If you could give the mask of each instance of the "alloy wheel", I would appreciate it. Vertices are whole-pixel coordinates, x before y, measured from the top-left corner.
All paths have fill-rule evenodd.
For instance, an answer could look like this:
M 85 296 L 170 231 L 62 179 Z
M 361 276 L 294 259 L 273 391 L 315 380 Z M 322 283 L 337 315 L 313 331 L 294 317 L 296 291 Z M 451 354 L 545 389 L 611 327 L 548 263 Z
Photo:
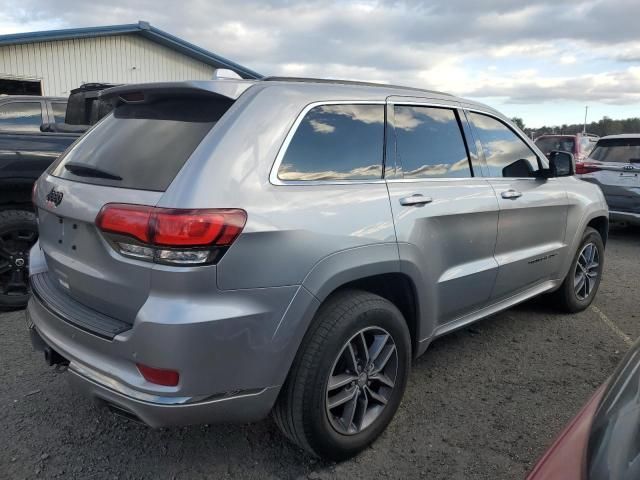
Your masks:
M 585 300 L 591 295 L 597 283 L 599 272 L 599 263 L 600 261 L 598 247 L 593 243 L 587 243 L 582 249 L 578 257 L 575 270 L 574 279 L 574 290 L 576 295 L 579 300 Z
M 350 435 L 359 433 L 371 425 L 381 414 L 391 397 L 397 380 L 398 356 L 396 345 L 391 335 L 384 329 L 377 327 L 369 327 L 359 331 L 345 343 L 334 363 L 327 384 L 325 404 L 326 412 L 332 426 L 339 434 Z

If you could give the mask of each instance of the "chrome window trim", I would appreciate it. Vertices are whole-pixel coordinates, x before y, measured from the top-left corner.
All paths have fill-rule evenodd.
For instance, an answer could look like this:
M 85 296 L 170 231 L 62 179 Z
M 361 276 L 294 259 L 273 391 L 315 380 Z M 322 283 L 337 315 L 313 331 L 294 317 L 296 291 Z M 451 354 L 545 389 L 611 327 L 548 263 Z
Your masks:
M 322 185 L 341 185 L 364 184 L 378 184 L 385 183 L 384 178 L 365 180 L 282 180 L 278 177 L 278 171 L 287 150 L 302 121 L 311 109 L 319 106 L 332 105 L 386 105 L 386 101 L 374 100 L 336 100 L 334 101 L 323 101 L 313 102 L 305 106 L 298 115 L 292 126 L 286 136 L 279 150 L 274 163 L 270 171 L 269 180 L 271 184 L 276 186 L 293 185 L 303 186 Z M 383 147 L 383 156 L 380 161 L 384 161 L 384 144 Z
M 364 184 L 401 183 L 446 182 L 461 182 L 478 179 L 489 180 L 522 180 L 537 181 L 541 179 L 530 177 L 495 177 L 479 176 L 458 178 L 454 177 L 410 179 L 401 178 L 366 180 L 280 180 L 277 174 L 285 154 L 293 137 L 297 131 L 302 121 L 309 111 L 316 107 L 326 105 L 388 105 L 392 107 L 397 105 L 418 106 L 441 108 L 479 113 L 490 117 L 504 124 L 531 149 L 534 154 L 540 159 L 539 155 L 531 145 L 529 139 L 511 127 L 505 119 L 496 114 L 486 110 L 462 106 L 458 102 L 444 103 L 427 101 L 423 102 L 411 100 L 404 101 L 396 97 L 392 100 L 350 100 L 318 101 L 307 104 L 297 116 L 279 150 L 270 172 L 269 181 L 273 186 L 285 186 L 344 185 Z
M 453 177 L 431 178 L 399 178 L 389 179 L 385 181 L 388 183 L 413 183 L 436 182 L 451 182 L 462 183 L 472 181 L 484 181 L 488 179 L 486 177 L 478 176 L 472 177 Z
M 445 108 L 455 110 L 461 109 L 460 105 L 454 104 L 435 103 L 429 102 L 405 101 L 388 100 L 387 104 L 391 106 L 420 106 L 424 107 Z
M 485 115 L 494 119 L 505 125 L 511 131 L 526 144 L 539 161 L 539 164 L 543 164 L 542 161 L 543 156 L 541 157 L 535 145 L 531 140 L 516 129 L 512 128 L 508 121 L 496 114 L 475 108 L 465 107 L 461 108 L 466 111 Z M 488 180 L 532 180 L 537 181 L 542 179 L 531 177 L 482 177 Z M 486 159 L 484 159 L 484 152 L 483 154 L 483 160 L 486 164 Z

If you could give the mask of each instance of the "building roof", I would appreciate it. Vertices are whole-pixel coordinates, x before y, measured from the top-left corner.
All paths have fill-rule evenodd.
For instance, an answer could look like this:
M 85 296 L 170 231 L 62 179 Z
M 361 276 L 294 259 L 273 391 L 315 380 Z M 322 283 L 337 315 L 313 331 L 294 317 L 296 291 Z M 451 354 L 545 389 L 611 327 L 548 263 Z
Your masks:
M 4 35 L 0 35 L 0 46 L 14 45 L 31 43 L 118 35 L 127 34 L 136 34 L 217 68 L 226 68 L 234 71 L 244 78 L 255 79 L 263 76 L 250 69 L 161 30 L 152 26 L 148 22 L 140 21 L 138 23 L 132 24 L 79 28 L 33 32 Z

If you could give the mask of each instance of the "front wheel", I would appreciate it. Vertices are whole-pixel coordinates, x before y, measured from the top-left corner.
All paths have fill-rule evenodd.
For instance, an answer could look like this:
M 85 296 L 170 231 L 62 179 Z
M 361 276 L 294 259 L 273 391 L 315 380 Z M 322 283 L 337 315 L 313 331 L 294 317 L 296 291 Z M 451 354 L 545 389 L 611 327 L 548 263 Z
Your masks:
M 604 245 L 599 232 L 591 227 L 587 227 L 577 250 L 569 271 L 560 289 L 555 293 L 558 306 L 566 312 L 573 313 L 585 310 L 592 302 L 598 290 L 602 275 L 604 264 Z
M 26 306 L 29 296 L 28 269 L 29 253 L 31 248 L 36 242 L 38 235 L 36 219 L 34 213 L 24 210 L 5 210 L 0 212 L 0 308 L 17 308 Z
M 300 348 L 273 412 L 276 423 L 289 439 L 314 455 L 337 461 L 351 457 L 365 448 L 383 432 L 399 407 L 410 371 L 411 343 L 406 322 L 399 310 L 390 302 L 383 298 L 366 292 L 352 290 L 336 293 L 320 309 Z

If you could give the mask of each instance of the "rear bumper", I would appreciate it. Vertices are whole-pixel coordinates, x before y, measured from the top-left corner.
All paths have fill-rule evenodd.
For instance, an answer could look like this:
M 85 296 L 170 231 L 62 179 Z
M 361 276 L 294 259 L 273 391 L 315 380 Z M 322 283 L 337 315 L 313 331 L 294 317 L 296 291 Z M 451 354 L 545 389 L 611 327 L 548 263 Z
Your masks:
M 162 299 L 150 297 L 130 330 L 117 335 L 111 340 L 94 335 L 68 322 L 36 296 L 32 297 L 27 308 L 27 322 L 31 329 L 33 347 L 39 349 L 48 346 L 69 361 L 70 381 L 78 390 L 154 427 L 203 423 L 255 421 L 266 416 L 273 406 L 305 330 L 317 306 L 317 299 L 303 288 L 293 286 L 255 291 L 217 292 L 214 307 L 210 298 L 202 299 L 205 305 L 197 305 L 197 300 L 176 298 Z M 176 370 L 181 374 L 177 387 L 159 386 L 146 381 L 137 369 L 136 363 Z
M 69 380 L 73 388 L 87 396 L 95 399 L 119 413 L 153 427 L 184 425 L 205 422 L 209 423 L 258 420 L 267 415 L 276 399 L 279 389 L 274 387 L 233 395 L 219 395 L 208 399 L 200 400 L 182 397 L 172 397 L 144 394 L 111 379 L 88 367 L 73 361 L 69 364 Z M 29 328 L 34 349 L 40 350 L 50 346 L 39 334 L 32 323 Z
M 216 396 L 208 400 L 196 401 L 186 400 L 184 404 L 174 397 L 155 396 L 152 400 L 145 400 L 128 395 L 119 390 L 124 389 L 123 385 L 112 382 L 107 386 L 101 382 L 100 376 L 91 377 L 88 369 L 73 362 L 69 365 L 69 381 L 75 390 L 104 404 L 117 412 L 153 427 L 177 426 L 203 423 L 248 422 L 262 419 L 269 413 L 278 395 L 279 388 L 273 387 L 226 396 Z

